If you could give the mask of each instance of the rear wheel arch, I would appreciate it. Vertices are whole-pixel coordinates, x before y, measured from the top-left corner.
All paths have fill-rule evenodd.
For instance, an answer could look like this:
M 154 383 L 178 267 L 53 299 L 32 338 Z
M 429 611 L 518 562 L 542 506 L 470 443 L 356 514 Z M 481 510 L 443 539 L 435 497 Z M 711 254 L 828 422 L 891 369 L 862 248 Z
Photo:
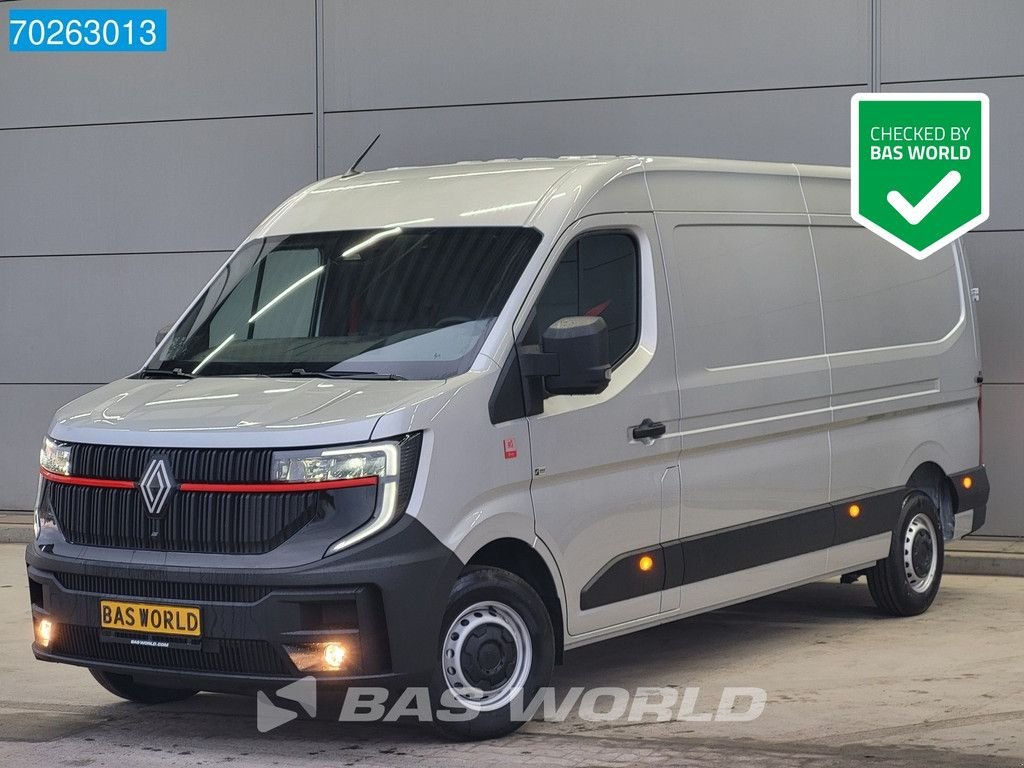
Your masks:
M 907 481 L 907 490 L 918 490 L 926 494 L 935 506 L 942 524 L 942 529 L 943 538 L 947 541 L 952 538 L 955 525 L 956 503 L 956 496 L 952 482 L 947 474 L 938 463 L 931 461 L 925 461 L 917 466 Z
M 556 663 L 561 663 L 563 657 L 565 620 L 561 596 L 556 584 L 556 578 L 540 553 L 521 539 L 504 538 L 490 542 L 475 553 L 466 564 L 466 568 L 477 566 L 488 566 L 502 569 L 521 577 L 539 595 L 549 613 L 555 639 Z

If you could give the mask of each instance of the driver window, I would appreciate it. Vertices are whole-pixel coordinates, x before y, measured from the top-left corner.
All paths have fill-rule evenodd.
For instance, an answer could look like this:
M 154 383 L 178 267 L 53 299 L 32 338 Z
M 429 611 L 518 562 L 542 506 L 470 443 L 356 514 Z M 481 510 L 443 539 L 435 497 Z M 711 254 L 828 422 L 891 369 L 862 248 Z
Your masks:
M 526 344 L 538 344 L 545 329 L 561 318 L 571 316 L 599 316 L 604 318 L 609 330 L 609 354 L 613 365 L 625 357 L 636 344 L 639 333 L 639 257 L 635 240 L 631 236 L 621 233 L 595 233 L 576 239 L 564 253 L 536 303 L 536 314 L 524 340 Z

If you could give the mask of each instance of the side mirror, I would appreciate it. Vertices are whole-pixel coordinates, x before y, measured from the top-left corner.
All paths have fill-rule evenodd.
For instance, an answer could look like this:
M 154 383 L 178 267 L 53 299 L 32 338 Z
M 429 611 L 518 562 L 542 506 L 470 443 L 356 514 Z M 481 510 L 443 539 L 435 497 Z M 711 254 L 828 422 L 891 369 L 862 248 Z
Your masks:
M 155 338 L 155 347 L 159 347 L 162 342 L 168 334 L 172 328 L 173 324 L 168 324 L 157 331 Z
M 542 336 L 541 351 L 544 357 L 552 356 L 557 362 L 557 371 L 548 373 L 544 378 L 546 390 L 553 394 L 597 394 L 603 391 L 609 383 L 610 371 L 608 332 L 605 320 L 600 317 L 576 316 L 562 318 L 549 326 Z

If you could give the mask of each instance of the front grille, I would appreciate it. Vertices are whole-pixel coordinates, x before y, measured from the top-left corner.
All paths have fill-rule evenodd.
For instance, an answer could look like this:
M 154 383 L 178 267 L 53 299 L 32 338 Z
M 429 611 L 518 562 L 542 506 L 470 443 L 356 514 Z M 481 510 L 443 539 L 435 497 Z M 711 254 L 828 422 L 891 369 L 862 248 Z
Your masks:
M 147 580 L 59 572 L 54 574 L 57 581 L 66 589 L 71 591 L 123 597 L 148 598 L 166 600 L 178 600 L 189 603 L 201 602 L 254 603 L 267 596 L 272 591 L 269 587 L 250 585 L 235 585 L 207 583 L 189 583 Z
M 47 482 L 46 499 L 62 533 L 71 544 L 162 551 L 227 554 L 260 554 L 272 550 L 322 514 L 319 492 L 257 493 L 180 492 L 173 494 L 166 504 L 163 517 L 156 521 L 147 515 L 142 494 L 135 488 L 100 488 Z
M 44 483 L 43 509 L 49 509 L 67 542 L 78 545 L 159 551 L 219 554 L 264 554 L 279 546 L 313 520 L 327 519 L 329 529 L 340 538 L 367 522 L 375 507 L 376 489 L 372 487 L 345 489 L 343 504 L 335 492 L 303 491 L 252 493 L 217 491 L 172 491 L 157 520 L 148 516 L 142 488 L 115 488 L 48 481 Z M 71 445 L 71 466 L 74 477 L 140 483 L 155 458 L 166 460 L 172 484 L 259 484 L 271 482 L 272 449 L 171 448 L 120 446 L 77 443 Z M 405 435 L 400 446 L 400 479 L 397 496 L 398 513 L 404 513 L 411 497 L 421 446 L 420 434 Z
M 71 465 L 76 476 L 137 481 L 143 476 L 153 457 L 162 456 L 168 461 L 171 473 L 178 482 L 213 483 L 267 483 L 270 479 L 273 449 L 199 448 L 163 448 L 85 444 L 72 444 Z
M 295 673 L 274 647 L 265 641 L 245 640 L 207 640 L 203 642 L 203 650 L 176 648 L 158 648 L 101 640 L 101 629 L 72 625 L 61 625 L 52 646 L 53 654 L 89 661 L 105 662 L 135 666 L 195 672 L 288 676 Z

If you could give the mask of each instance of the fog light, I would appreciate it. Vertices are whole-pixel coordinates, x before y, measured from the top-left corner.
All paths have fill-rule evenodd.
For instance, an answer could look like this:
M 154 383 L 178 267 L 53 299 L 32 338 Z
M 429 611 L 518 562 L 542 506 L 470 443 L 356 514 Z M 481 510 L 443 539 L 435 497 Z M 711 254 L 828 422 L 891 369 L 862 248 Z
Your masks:
M 337 671 L 345 665 L 347 654 L 345 646 L 337 642 L 329 642 L 325 643 L 315 643 L 284 647 L 291 660 L 299 671 Z
M 55 623 L 48 619 L 41 619 L 36 622 L 35 628 L 36 642 L 40 647 L 46 648 L 50 646 L 55 636 L 56 631 L 56 627 Z
M 345 652 L 343 647 L 337 643 L 329 643 L 324 647 L 323 656 L 324 662 L 326 666 L 332 669 L 337 669 L 341 667 L 345 657 Z

